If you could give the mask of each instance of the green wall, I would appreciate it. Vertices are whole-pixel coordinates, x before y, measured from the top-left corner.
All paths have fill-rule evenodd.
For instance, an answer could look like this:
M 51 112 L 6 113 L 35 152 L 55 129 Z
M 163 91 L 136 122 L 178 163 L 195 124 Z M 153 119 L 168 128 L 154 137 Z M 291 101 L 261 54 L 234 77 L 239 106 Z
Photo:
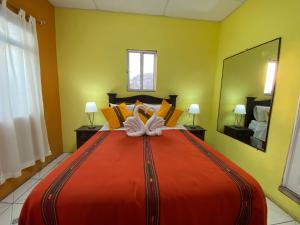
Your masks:
M 296 219 L 300 222 L 300 206 L 278 191 L 278 186 L 280 185 L 283 174 L 293 127 L 295 119 L 296 108 L 299 95 L 300 85 L 300 31 L 299 27 L 300 21 L 300 0 L 294 0 L 284 1 L 278 0 L 247 0 L 238 10 L 231 15 L 221 24 L 216 77 L 213 104 L 213 113 L 208 135 L 208 143 L 230 158 L 251 174 L 259 181 L 268 197 L 284 209 Z M 217 118 L 222 70 L 222 63 L 223 59 L 240 51 L 273 39 L 278 37 L 282 37 L 281 53 L 277 76 L 275 96 L 274 101 L 267 148 L 266 153 L 260 152 L 249 146 L 216 131 L 217 123 Z
M 198 118 L 198 123 L 208 128 L 211 114 L 211 97 L 213 93 L 213 89 L 218 40 L 219 23 L 161 17 L 102 12 L 84 10 L 62 9 L 56 9 L 56 25 L 60 94 L 64 151 L 75 151 L 75 138 L 74 129 L 88 122 L 84 109 L 85 101 L 96 101 L 98 108 L 106 107 L 108 103 L 107 92 L 115 92 L 124 97 L 140 93 L 127 92 L 126 55 L 126 49 L 157 50 L 157 91 L 145 94 L 168 97 L 169 94 L 178 94 L 178 108 L 185 109 L 192 103 L 199 103 L 201 107 L 201 113 Z M 100 111 L 96 116 L 96 124 L 103 124 L 104 119 Z M 191 118 L 185 113 L 181 119 L 183 123 L 191 122 Z

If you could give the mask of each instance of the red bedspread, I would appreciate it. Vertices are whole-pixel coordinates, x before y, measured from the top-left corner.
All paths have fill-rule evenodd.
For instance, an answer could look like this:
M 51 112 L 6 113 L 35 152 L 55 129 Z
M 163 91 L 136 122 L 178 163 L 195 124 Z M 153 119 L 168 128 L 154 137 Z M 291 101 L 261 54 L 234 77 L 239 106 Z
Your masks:
M 264 195 L 258 183 L 244 171 L 209 146 L 186 131 L 174 130 L 165 130 L 162 136 L 150 137 L 127 137 L 125 131 L 115 131 L 99 132 L 94 136 L 68 159 L 45 178 L 40 183 L 32 192 L 25 203 L 20 216 L 19 225 L 162 225 L 266 225 L 266 204 Z

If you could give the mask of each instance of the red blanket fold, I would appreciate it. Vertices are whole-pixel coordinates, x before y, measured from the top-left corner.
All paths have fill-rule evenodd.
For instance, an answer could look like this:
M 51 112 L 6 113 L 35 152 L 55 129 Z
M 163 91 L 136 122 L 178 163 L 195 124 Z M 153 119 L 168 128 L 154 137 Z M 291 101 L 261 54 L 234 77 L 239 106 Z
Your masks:
M 22 210 L 19 222 L 20 225 L 142 225 L 255 225 L 266 225 L 266 204 L 264 194 L 256 181 L 240 168 L 203 142 L 186 131 L 172 130 L 165 130 L 162 136 L 150 137 L 127 137 L 125 131 L 115 131 L 99 132 L 94 136 L 68 159 L 45 178 L 40 183 L 32 192 L 26 201 Z

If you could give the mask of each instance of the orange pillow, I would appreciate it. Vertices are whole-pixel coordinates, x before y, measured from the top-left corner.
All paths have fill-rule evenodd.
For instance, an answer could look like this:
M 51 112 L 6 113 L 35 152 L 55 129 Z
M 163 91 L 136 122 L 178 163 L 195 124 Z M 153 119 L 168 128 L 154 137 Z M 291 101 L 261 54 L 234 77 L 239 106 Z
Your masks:
M 183 110 L 181 110 L 177 109 L 170 104 L 165 100 L 163 100 L 160 108 L 157 113 L 158 116 L 162 117 L 165 121 L 165 126 L 171 127 L 175 127 L 179 118 L 183 112 Z
M 157 116 L 159 116 L 163 118 L 165 118 L 165 117 L 167 114 L 169 110 L 172 106 L 171 104 L 170 104 L 164 99 L 161 104 L 160 108 L 157 112 Z
M 128 111 L 127 107 L 125 103 L 122 103 L 117 106 L 101 109 L 101 110 L 107 121 L 110 129 L 116 129 L 124 126 L 123 123 L 124 121 L 125 123 L 126 118 L 132 115 L 132 113 Z
M 171 107 L 168 113 L 164 119 L 165 119 L 165 126 L 171 127 L 175 127 L 177 123 L 178 119 L 179 119 L 183 112 L 183 110 L 177 109 L 175 107 Z

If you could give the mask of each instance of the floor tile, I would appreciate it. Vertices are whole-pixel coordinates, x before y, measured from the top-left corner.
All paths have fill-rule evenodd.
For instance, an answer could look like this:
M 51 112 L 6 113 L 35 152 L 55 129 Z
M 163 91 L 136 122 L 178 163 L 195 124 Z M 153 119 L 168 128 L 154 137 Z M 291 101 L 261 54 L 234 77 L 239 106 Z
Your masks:
M 271 225 L 280 223 L 289 222 L 293 221 L 293 219 L 286 213 L 270 200 L 268 199 L 267 198 L 268 212 L 268 225 Z
M 61 155 L 54 160 L 53 159 L 52 163 L 56 163 L 57 164 L 63 161 L 71 155 L 71 153 L 62 153 Z
M 13 192 L 6 197 L 6 198 L 1 201 L 4 203 L 14 203 L 14 201 L 24 194 L 27 191 L 31 188 L 35 186 L 34 185 L 38 183 L 38 181 L 32 178 L 28 180 L 23 184 L 19 187 Z
M 0 205 L 0 215 L 2 215 L 5 211 L 6 210 L 12 205 L 8 203 L 5 203 L 1 202 Z
M 14 203 L 20 203 L 18 204 L 22 203 L 23 204 L 31 192 L 39 182 L 37 182 L 32 186 L 25 192 L 20 196 L 17 198 L 15 198 Z
M 16 200 L 15 203 L 22 204 L 24 204 L 26 200 L 30 193 L 31 193 L 32 189 L 31 189 L 27 191 Z
M 13 193 L 10 193 L 9 195 L 2 200 L 2 202 L 7 203 L 13 203 L 14 202 Z
M 11 223 L 12 222 L 17 222 L 23 206 L 23 204 L 13 204 L 12 209 Z M 18 223 L 13 223 L 16 224 Z
M 61 163 L 67 159 L 70 155 L 70 153 L 64 153 L 62 154 L 58 157 L 58 158 L 54 160 L 39 172 L 39 178 L 42 179 L 48 175 L 51 171 Z
M 4 199 L 0 202 L 0 225 L 8 225 L 12 224 L 13 221 L 15 225 L 16 225 L 20 213 L 23 206 L 23 204 L 28 196 L 34 188 L 39 182 L 39 180 L 43 178 L 49 174 L 50 172 L 71 155 L 71 153 L 64 153 L 60 155 L 60 156 L 45 167 L 22 185 L 16 189 L 13 193 L 10 194 Z
M 46 166 L 41 170 L 34 176 L 35 180 L 37 177 L 39 180 L 42 179 L 52 171 L 57 165 L 57 164 L 52 162 Z
M 44 178 L 47 175 L 57 166 L 61 163 L 71 155 L 71 153 L 62 153 L 62 154 L 50 163 L 40 171 L 35 174 L 32 178 L 33 179 L 39 180 Z
M 40 172 L 38 172 L 32 177 L 30 178 L 38 180 L 40 179 Z
M 48 175 L 57 165 L 58 164 L 52 163 L 49 164 L 40 171 L 40 179 L 42 179 Z
M 11 224 L 12 212 L 12 207 L 13 209 L 12 204 L 4 213 L 0 215 L 0 225 L 9 225 Z
M 14 194 L 14 202 L 17 199 L 27 191 L 33 187 L 34 187 L 35 183 L 36 185 L 38 181 L 34 179 L 30 179 L 25 182 L 25 183 L 15 190 L 13 194 Z

